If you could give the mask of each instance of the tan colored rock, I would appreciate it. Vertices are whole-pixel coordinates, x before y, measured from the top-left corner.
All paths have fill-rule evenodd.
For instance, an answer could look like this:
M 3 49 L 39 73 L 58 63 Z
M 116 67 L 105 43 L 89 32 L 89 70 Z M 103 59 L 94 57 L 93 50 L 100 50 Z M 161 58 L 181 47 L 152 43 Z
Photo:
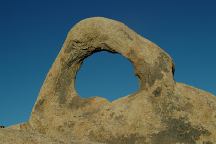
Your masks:
M 26 143 L 33 143 L 37 144 L 42 143 L 63 144 L 82 143 L 86 144 L 90 143 L 123 144 L 172 144 L 176 143 L 187 144 L 211 144 L 216 143 L 216 97 L 209 93 L 174 81 L 173 77 L 174 73 L 174 65 L 170 56 L 156 45 L 136 33 L 123 24 L 119 22 L 105 18 L 96 17 L 83 20 L 76 24 L 70 31 L 63 46 L 46 78 L 32 112 L 30 120 L 28 122 L 0 130 L 0 143 L 10 144 L 15 140 L 17 144 Z M 135 72 L 140 81 L 140 90 L 132 95 L 126 96 L 111 102 L 101 97 L 96 97 L 85 99 L 79 97 L 74 86 L 77 71 L 85 58 L 97 51 L 103 50 L 119 53 L 132 62 L 134 66 Z

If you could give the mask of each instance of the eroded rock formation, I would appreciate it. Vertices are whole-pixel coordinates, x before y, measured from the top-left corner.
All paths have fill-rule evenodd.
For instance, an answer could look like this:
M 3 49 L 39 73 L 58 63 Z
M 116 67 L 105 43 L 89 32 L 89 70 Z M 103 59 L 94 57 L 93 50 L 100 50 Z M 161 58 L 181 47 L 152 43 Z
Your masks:
M 9 144 L 20 143 L 46 143 L 71 144 L 75 143 L 92 144 L 100 143 L 111 144 L 171 144 L 177 143 L 186 144 L 211 144 L 216 143 L 216 98 L 211 94 L 184 84 L 178 83 L 173 79 L 174 73 L 174 66 L 173 61 L 169 55 L 156 45 L 148 40 L 139 35 L 122 23 L 106 18 L 96 17 L 86 19 L 79 22 L 71 29 L 61 50 L 47 76 L 42 87 L 38 98 L 32 111 L 31 117 L 28 122 L 9 127 L 4 129 L 0 129 L 0 143 Z M 130 60 L 134 66 L 136 74 L 140 81 L 140 90 L 131 95 L 123 97 L 111 102 L 101 97 L 96 97 L 85 99 L 79 97 L 74 86 L 77 71 L 85 58 L 97 51 L 104 51 L 102 50 L 118 53 Z

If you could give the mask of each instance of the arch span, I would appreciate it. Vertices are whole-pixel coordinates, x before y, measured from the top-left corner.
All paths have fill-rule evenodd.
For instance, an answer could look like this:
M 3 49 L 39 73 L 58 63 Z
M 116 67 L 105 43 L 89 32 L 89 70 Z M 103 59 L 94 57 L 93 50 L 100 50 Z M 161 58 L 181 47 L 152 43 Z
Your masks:
M 70 117 L 70 113 L 68 113 L 68 108 L 71 108 L 71 111 L 75 111 L 80 105 L 84 105 L 87 103 L 96 103 L 99 99 L 100 103 L 109 103 L 101 98 L 94 99 L 81 99 L 77 94 L 75 87 L 75 77 L 84 59 L 93 53 L 104 50 L 111 52 L 119 53 L 133 63 L 136 75 L 137 75 L 140 81 L 140 91 L 147 91 L 155 88 L 155 84 L 164 86 L 164 89 L 172 89 L 174 84 L 172 69 L 174 65 L 172 60 L 169 55 L 156 45 L 148 40 L 142 37 L 120 22 L 105 18 L 96 17 L 83 20 L 76 24 L 70 31 L 61 50 L 51 68 L 45 80 L 36 103 L 33 109 L 30 121 L 31 125 L 44 125 L 44 127 L 55 127 L 55 124 L 59 122 L 59 117 L 63 122 L 65 117 Z M 53 123 L 48 123 L 50 119 Z

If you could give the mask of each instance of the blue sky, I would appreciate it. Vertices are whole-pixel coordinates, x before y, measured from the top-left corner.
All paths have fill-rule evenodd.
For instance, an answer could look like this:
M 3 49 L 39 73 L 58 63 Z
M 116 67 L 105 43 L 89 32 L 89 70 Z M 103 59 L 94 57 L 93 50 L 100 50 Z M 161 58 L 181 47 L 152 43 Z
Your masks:
M 109 52 L 103 51 L 102 52 L 98 52 L 86 58 L 76 76 L 75 87 L 78 93 L 81 97 L 100 96 L 104 97 L 110 101 L 112 101 L 120 97 L 128 95 L 133 93 L 139 90 L 139 80 L 134 74 L 134 67 L 132 63 L 120 54 L 114 54 Z
M 0 108 L 0 125 L 9 125 L 26 121 L 29 117 L 30 113 L 46 75 L 54 60 L 60 50 L 68 31 L 74 24 L 83 19 L 88 17 L 99 16 L 115 19 L 121 21 L 140 34 L 154 42 L 170 54 L 174 59 L 176 66 L 176 70 L 175 77 L 176 81 L 183 82 L 208 91 L 216 95 L 216 36 L 216 2 L 213 0 L 167 0 L 163 1 L 159 0 L 135 0 L 131 1 L 123 0 L 108 0 L 110 1 L 96 0 L 87 1 L 81 0 L 77 1 L 67 0 L 56 1 L 52 0 L 24 0 L 20 1 L 12 0 L 1 0 L 0 3 L 0 94 L 1 101 Z M 119 62 L 124 66 L 124 71 L 131 76 L 131 66 L 121 58 L 108 58 L 114 60 L 121 60 L 118 62 L 113 61 L 113 66 L 118 68 Z M 136 90 L 136 80 L 134 77 L 123 82 L 134 86 L 129 92 Z M 108 55 L 104 56 L 91 56 L 89 64 L 96 59 L 109 57 Z M 76 87 L 81 90 L 84 84 L 80 84 Z M 106 90 L 99 94 L 110 95 Z M 83 74 L 86 66 L 87 71 L 89 66 L 83 65 Z M 85 72 L 93 77 L 95 73 Z M 116 95 L 122 95 L 122 91 L 118 91 Z M 109 99 L 118 98 L 111 96 Z M 79 82 L 83 82 L 82 77 Z M 95 67 L 102 64 L 96 64 Z M 108 68 L 100 66 L 104 69 Z

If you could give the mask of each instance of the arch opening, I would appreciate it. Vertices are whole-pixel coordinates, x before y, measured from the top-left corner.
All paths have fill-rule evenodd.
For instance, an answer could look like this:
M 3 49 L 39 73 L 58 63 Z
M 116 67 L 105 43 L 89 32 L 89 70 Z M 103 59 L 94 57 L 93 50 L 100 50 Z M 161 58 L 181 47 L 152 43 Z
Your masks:
M 110 101 L 113 101 L 120 98 L 125 96 L 130 95 L 136 92 L 140 89 L 139 79 L 134 73 L 134 67 L 132 63 L 126 58 L 120 54 L 119 53 L 115 53 L 102 50 L 104 51 L 97 51 L 95 52 L 91 55 L 84 59 L 82 64 L 76 75 L 75 82 L 75 88 L 79 96 L 83 98 L 88 98 L 96 96 L 99 96 L 105 98 Z

